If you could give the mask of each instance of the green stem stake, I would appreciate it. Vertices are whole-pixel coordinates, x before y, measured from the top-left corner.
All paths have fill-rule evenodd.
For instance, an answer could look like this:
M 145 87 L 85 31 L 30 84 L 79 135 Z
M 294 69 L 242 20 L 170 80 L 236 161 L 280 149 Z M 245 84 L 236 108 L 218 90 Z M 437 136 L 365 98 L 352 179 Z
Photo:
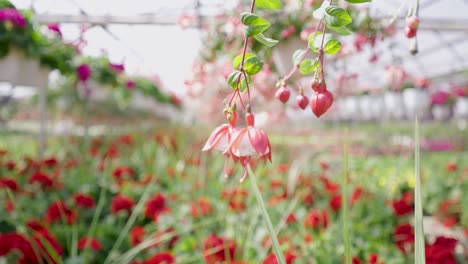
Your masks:
M 421 194 L 420 169 L 420 163 L 419 140 L 419 128 L 418 119 L 416 115 L 415 122 L 415 133 L 414 138 L 415 169 L 415 185 L 414 189 L 415 201 L 415 258 L 415 264 L 425 264 L 425 248 L 424 237 L 422 205 Z
M 348 204 L 347 200 L 348 192 L 347 190 L 348 176 L 348 129 L 346 127 L 344 135 L 343 148 L 343 163 L 342 186 L 342 213 L 343 235 L 343 241 L 345 249 L 345 264 L 351 264 L 351 257 L 349 237 L 348 214 Z
M 256 182 L 254 174 L 250 166 L 247 166 L 248 171 L 250 180 L 256 197 L 257 203 L 258 205 L 266 225 L 270 238 L 272 242 L 273 248 L 279 264 L 286 264 L 284 256 L 279 244 L 275 231 L 273 227 L 269 216 L 262 198 L 262 196 Z

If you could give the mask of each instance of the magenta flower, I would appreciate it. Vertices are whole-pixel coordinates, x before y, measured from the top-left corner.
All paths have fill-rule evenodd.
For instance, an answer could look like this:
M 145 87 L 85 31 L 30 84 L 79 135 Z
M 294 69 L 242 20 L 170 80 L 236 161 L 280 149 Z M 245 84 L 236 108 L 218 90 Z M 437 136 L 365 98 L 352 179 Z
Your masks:
M 8 21 L 12 23 L 17 26 L 22 28 L 26 26 L 26 21 L 22 14 L 16 9 L 14 8 L 5 8 L 0 10 L 0 22 Z
M 136 83 L 132 80 L 128 79 L 130 80 L 127 80 L 125 84 L 127 89 L 132 90 L 136 87 Z
M 450 95 L 448 92 L 442 91 L 437 91 L 431 95 L 431 103 L 434 105 L 443 105 L 449 103 Z
M 56 23 L 49 23 L 47 26 L 48 29 L 54 32 L 59 36 L 62 37 L 62 33 L 58 24 Z
M 80 81 L 85 82 L 88 80 L 91 75 L 91 70 L 88 64 L 82 64 L 78 66 L 76 72 L 77 70 L 77 74 Z
M 118 73 L 120 73 L 124 72 L 125 69 L 124 64 L 117 64 L 109 63 L 109 66 L 110 68 Z

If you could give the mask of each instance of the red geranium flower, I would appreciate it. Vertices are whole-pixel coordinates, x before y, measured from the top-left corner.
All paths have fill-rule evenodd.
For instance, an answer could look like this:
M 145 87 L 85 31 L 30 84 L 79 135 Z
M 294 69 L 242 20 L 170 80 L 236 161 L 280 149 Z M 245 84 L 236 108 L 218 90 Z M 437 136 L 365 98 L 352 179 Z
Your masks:
M 412 198 L 412 194 L 408 192 L 407 192 L 405 193 L 404 193 L 401 199 L 393 201 L 392 203 L 392 207 L 395 214 L 395 215 L 399 216 L 403 216 L 412 212 L 413 211 Z
M 136 226 L 132 228 L 130 232 L 130 242 L 132 246 L 135 246 L 143 241 L 145 234 L 145 232 L 144 227 L 140 226 Z
M 277 264 L 279 263 L 274 253 L 271 253 L 264 259 L 263 264 Z M 288 251 L 284 254 L 284 256 L 286 264 L 292 264 L 296 257 L 292 252 Z
M 396 245 L 402 252 L 407 253 L 412 250 L 414 241 L 414 232 L 412 226 L 409 224 L 401 224 L 396 227 L 394 231 L 394 240 L 396 244 Z
M 31 177 L 28 182 L 31 184 L 38 183 L 44 188 L 53 186 L 54 182 L 48 175 L 39 171 L 36 171 Z
M 128 214 L 130 214 L 131 210 L 134 205 L 134 200 L 129 197 L 124 196 L 120 194 L 118 194 L 112 198 L 111 205 L 111 211 L 112 213 L 116 213 L 123 210 L 123 211 L 127 211 Z
M 221 263 L 226 261 L 229 263 L 233 261 L 234 259 L 236 247 L 235 242 L 227 238 L 219 237 L 215 234 L 211 234 L 207 239 L 205 239 L 203 243 L 204 245 L 203 255 L 207 264 L 212 264 Z
M 457 243 L 456 239 L 444 237 L 437 237 L 433 244 L 429 245 L 426 245 L 426 264 L 437 264 L 441 263 L 448 264 L 455 264 L 457 263 L 454 252 Z
M 374 253 L 371 253 L 368 257 L 368 264 L 375 264 L 384 263 L 382 262 L 377 261 L 379 260 L 378 254 Z
M 342 202 L 342 196 L 340 194 L 336 194 L 330 198 L 329 204 L 331 209 L 336 212 L 340 210 Z
M 363 192 L 363 191 L 362 187 L 358 186 L 354 189 L 354 190 L 351 197 L 351 204 L 353 204 L 359 200 Z
M 206 216 L 210 214 L 212 210 L 211 201 L 206 198 L 201 197 L 201 198 L 198 199 L 198 202 L 193 202 L 191 206 L 191 215 L 196 218 L 200 216 Z
M 325 186 L 326 191 L 331 194 L 336 193 L 339 189 L 339 184 L 336 183 L 329 179 L 325 177 L 320 177 L 320 179 Z
M 53 223 L 53 222 L 65 220 L 68 224 L 70 224 L 74 223 L 77 217 L 77 213 L 67 207 L 64 201 L 59 200 L 52 203 L 47 210 L 45 214 L 44 218 L 47 223 Z
M 42 166 L 43 165 L 47 167 L 53 167 L 57 165 L 58 163 L 58 161 L 56 157 L 50 157 L 46 159 L 45 158 L 42 162 Z
M 168 212 L 168 208 L 166 206 L 165 198 L 162 194 L 158 193 L 159 194 L 156 194 L 146 202 L 145 215 L 147 218 L 151 218 L 155 221 L 157 221 L 160 214 L 167 212 Z
M 134 169 L 128 166 L 125 166 L 121 165 L 123 166 L 119 166 L 113 171 L 113 175 L 117 180 L 121 180 L 123 178 L 132 178 L 135 176 L 135 172 Z
M 321 227 L 326 228 L 328 225 L 328 212 L 325 210 L 320 211 L 315 209 L 312 209 L 308 214 L 304 220 L 304 227 L 309 228 L 317 228 Z
M 246 206 L 245 202 L 248 196 L 248 192 L 242 189 L 233 189 L 231 190 L 224 190 L 222 194 L 222 197 L 228 201 L 229 205 L 229 206 L 233 211 L 238 212 L 245 210 Z
M 12 233 L 4 234 L 0 234 L 0 256 L 4 256 L 14 250 L 18 250 L 21 254 L 20 258 L 18 260 L 20 264 L 24 264 L 39 263 L 39 261 L 30 242 L 24 237 L 20 234 L 14 232 Z
M 361 264 L 361 259 L 360 261 L 359 257 L 356 257 L 356 256 L 352 258 L 352 264 Z
M 102 249 L 102 245 L 97 239 L 89 237 L 83 237 L 78 241 L 78 245 L 77 245 L 79 250 L 83 250 L 86 248 L 90 248 L 95 251 L 98 251 Z
M 9 189 L 13 191 L 17 191 L 18 189 L 18 185 L 16 181 L 14 179 L 10 178 L 2 178 L 4 179 L 0 179 L 0 187 L 4 187 Z
M 95 207 L 95 203 L 94 200 L 92 196 L 81 193 L 77 193 L 73 198 L 77 206 L 84 208 L 93 208 Z
M 159 252 L 161 253 L 157 253 L 144 262 L 146 263 L 144 264 L 171 264 L 175 263 L 175 258 L 171 253 L 167 252 Z

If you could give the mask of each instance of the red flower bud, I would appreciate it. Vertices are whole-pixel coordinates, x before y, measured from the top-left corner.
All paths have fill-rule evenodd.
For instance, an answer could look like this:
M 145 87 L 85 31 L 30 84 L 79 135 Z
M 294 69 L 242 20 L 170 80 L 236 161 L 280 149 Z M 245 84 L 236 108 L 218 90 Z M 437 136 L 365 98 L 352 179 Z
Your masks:
M 325 113 L 331 106 L 333 102 L 333 95 L 328 91 L 326 90 L 322 92 L 318 92 L 313 95 L 310 101 L 310 105 L 313 112 L 317 117 L 319 117 Z
M 308 103 L 308 99 L 305 95 L 301 94 L 299 94 L 298 96 L 297 94 L 296 100 L 297 104 L 300 108 L 304 110 L 307 107 Z
M 405 26 L 404 32 L 406 37 L 408 38 L 412 38 L 416 36 L 417 30 L 418 29 L 411 28 L 407 26 L 406 28 Z
M 419 26 L 420 21 L 418 17 L 416 16 L 412 16 L 407 18 L 406 17 L 407 27 L 408 27 L 412 29 L 413 29 L 417 30 Z
M 284 86 L 282 86 L 282 87 L 278 89 L 275 95 L 275 97 L 283 103 L 286 103 L 289 99 L 290 95 L 290 91 Z

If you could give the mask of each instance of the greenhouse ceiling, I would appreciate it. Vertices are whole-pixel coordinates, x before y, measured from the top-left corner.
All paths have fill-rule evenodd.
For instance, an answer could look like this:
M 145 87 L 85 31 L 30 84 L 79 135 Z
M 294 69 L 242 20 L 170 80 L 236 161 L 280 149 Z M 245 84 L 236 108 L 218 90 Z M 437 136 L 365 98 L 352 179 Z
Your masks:
M 90 55 L 106 53 L 113 61 L 125 63 L 130 71 L 137 72 L 148 75 L 157 74 L 162 78 L 167 88 L 183 94 L 184 89 L 184 76 L 190 73 L 192 62 L 196 57 L 200 44 L 200 34 L 196 28 L 183 30 L 176 26 L 177 18 L 184 14 L 199 15 L 206 18 L 222 13 L 236 5 L 237 1 L 211 0 L 135 0 L 131 1 L 123 0 L 34 0 L 12 0 L 20 8 L 33 8 L 38 15 L 37 19 L 42 22 L 61 22 L 65 39 L 75 39 L 79 31 L 78 23 L 90 22 L 97 26 L 85 34 L 89 46 L 84 51 Z M 466 15 L 468 8 L 468 0 L 421 0 L 419 15 L 423 21 L 418 36 L 419 53 L 415 56 L 411 55 L 408 50 L 409 42 L 402 33 L 408 1 L 392 0 L 374 0 L 369 6 L 372 17 L 390 20 L 397 17 L 397 26 L 401 29 L 393 39 L 378 44 L 374 50 L 379 56 L 378 66 L 368 63 L 370 52 L 362 52 L 348 57 L 333 66 L 337 73 L 345 71 L 349 73 L 360 72 L 360 84 L 379 86 L 383 85 L 384 67 L 393 64 L 402 65 L 405 70 L 414 76 L 425 76 L 442 85 L 468 81 L 468 19 Z M 176 50 L 179 63 L 175 65 L 165 63 L 175 56 L 167 50 Z

